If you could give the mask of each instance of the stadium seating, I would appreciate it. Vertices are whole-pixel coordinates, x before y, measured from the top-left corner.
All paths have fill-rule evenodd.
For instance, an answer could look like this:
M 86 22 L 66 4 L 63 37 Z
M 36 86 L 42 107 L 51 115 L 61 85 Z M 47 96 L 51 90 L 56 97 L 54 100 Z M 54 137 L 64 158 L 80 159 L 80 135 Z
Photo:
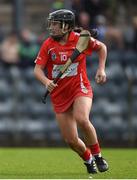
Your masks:
M 29 146 L 37 145 L 42 146 L 64 145 L 52 108 L 49 96 L 47 99 L 47 104 L 45 105 L 41 103 L 41 97 L 45 91 L 45 87 L 36 80 L 33 73 L 33 67 L 29 67 L 25 69 L 20 69 L 17 67 L 12 66 L 7 69 L 3 66 L 0 66 L 0 139 L 0 143 L 4 145 L 11 145 L 15 146 L 23 144 Z M 122 55 L 120 52 L 110 51 L 108 54 L 108 59 L 106 71 L 107 73 L 108 83 L 102 86 L 96 84 L 94 78 L 97 69 L 98 61 L 96 54 L 93 53 L 93 57 L 87 57 L 87 70 L 90 81 L 91 80 L 94 93 L 93 106 L 90 116 L 91 120 L 95 126 L 100 139 L 105 145 L 118 144 L 118 142 L 128 142 L 130 133 L 128 127 L 133 128 L 133 136 L 136 141 L 137 137 L 136 131 L 137 127 L 137 72 L 134 67 L 137 57 L 135 53 L 130 52 L 129 54 L 125 52 Z

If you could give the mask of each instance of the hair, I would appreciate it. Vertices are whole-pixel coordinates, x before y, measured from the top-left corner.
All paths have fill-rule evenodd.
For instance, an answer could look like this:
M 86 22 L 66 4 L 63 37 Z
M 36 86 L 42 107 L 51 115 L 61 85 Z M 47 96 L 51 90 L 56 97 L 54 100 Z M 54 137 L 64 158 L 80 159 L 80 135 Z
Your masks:
M 89 31 L 92 37 L 97 38 L 99 33 L 97 29 L 90 29 Z M 81 27 L 75 27 L 73 31 L 79 33 L 84 29 Z

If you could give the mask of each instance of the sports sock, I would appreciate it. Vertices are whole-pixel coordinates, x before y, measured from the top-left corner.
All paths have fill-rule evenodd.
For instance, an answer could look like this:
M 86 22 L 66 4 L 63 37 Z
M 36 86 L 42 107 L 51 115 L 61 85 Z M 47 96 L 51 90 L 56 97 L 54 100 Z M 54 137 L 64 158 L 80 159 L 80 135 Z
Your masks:
M 95 143 L 97 144 L 92 145 L 89 147 L 91 152 L 93 156 L 96 156 L 101 157 L 101 152 L 100 148 L 99 143 Z
M 92 156 L 90 150 L 87 148 L 83 155 L 81 156 L 84 161 L 89 164 L 92 162 Z

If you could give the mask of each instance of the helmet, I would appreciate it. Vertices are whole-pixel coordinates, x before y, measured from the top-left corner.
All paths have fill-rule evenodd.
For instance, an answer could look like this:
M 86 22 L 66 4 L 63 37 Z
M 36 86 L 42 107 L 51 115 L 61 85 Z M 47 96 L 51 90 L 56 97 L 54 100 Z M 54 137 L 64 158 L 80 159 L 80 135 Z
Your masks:
M 63 23 L 68 24 L 70 28 L 74 28 L 75 24 L 75 16 L 73 12 L 69 10 L 64 9 L 60 9 L 60 10 L 55 11 L 49 14 L 48 21 L 60 21 L 63 25 Z

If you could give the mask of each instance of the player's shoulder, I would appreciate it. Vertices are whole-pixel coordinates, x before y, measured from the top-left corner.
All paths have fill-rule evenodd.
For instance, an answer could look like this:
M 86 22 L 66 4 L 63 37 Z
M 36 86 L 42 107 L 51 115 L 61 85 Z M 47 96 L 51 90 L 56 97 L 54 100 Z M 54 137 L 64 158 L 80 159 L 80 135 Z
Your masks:
M 79 37 L 80 35 L 80 33 L 73 31 L 72 30 L 72 35 L 75 37 Z
M 44 48 L 48 49 L 49 47 L 54 45 L 54 43 L 52 39 L 53 38 L 48 37 L 48 38 L 44 40 L 42 44 L 42 48 L 43 48 L 46 49 Z
M 70 41 L 74 41 L 78 40 L 78 39 L 80 35 L 79 33 L 72 31 L 69 38 Z
M 43 44 L 48 45 L 52 43 L 53 43 L 53 41 L 51 37 L 48 37 L 48 38 L 44 40 Z

